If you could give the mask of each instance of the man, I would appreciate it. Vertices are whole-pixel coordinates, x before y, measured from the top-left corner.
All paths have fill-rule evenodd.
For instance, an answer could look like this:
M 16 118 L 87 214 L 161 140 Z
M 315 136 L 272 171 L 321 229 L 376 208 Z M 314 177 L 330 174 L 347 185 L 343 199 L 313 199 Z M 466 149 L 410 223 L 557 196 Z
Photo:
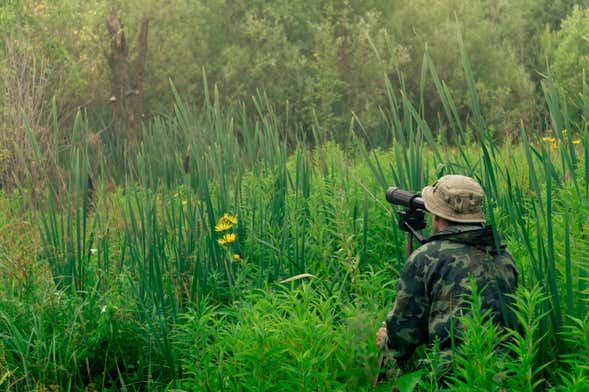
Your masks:
M 483 191 L 480 185 L 471 178 L 459 175 L 446 175 L 431 186 L 425 187 L 422 192 L 425 207 L 432 216 L 432 235 L 426 243 L 410 255 L 400 278 L 393 310 L 387 315 L 386 326 L 378 331 L 376 341 L 381 350 L 389 352 L 401 368 L 410 357 L 416 348 L 423 344 L 430 344 L 438 340 L 442 357 L 451 358 L 452 343 L 459 344 L 459 318 L 467 306 L 471 292 L 471 278 L 475 281 L 481 300 L 482 312 L 490 310 L 492 319 L 501 326 L 506 324 L 509 299 L 506 295 L 514 293 L 517 285 L 517 271 L 512 258 L 503 245 L 495 243 L 492 228 L 483 226 L 485 221 L 482 210 Z

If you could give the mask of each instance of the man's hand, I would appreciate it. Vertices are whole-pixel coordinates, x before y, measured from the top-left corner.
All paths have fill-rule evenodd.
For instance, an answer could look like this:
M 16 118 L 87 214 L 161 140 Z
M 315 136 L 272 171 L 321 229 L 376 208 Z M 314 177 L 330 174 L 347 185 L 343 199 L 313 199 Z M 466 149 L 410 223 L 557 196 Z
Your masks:
M 387 334 L 387 332 L 386 327 L 381 327 L 378 331 L 376 335 L 376 344 L 380 349 L 383 340 Z M 385 324 L 383 321 L 383 325 Z

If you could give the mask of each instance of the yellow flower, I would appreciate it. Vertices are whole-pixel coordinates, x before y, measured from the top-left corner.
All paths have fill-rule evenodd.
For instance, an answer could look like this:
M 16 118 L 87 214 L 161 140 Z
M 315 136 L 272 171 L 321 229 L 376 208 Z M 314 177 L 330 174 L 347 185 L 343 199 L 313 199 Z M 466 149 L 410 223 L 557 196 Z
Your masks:
M 174 195 L 174 198 L 178 198 L 179 194 L 177 191 Z
M 233 258 L 235 261 L 239 261 L 241 260 L 241 256 L 239 254 L 235 254 L 234 253 Z
M 557 140 L 553 137 L 551 137 L 545 136 L 547 137 L 542 137 L 542 141 L 550 143 L 553 143 Z
M 215 231 L 220 232 L 228 230 L 232 228 L 233 226 L 233 225 L 229 223 L 222 220 L 220 220 L 218 224 L 215 227 Z
M 580 139 L 576 139 L 571 142 L 575 145 L 582 143 L 581 142 L 581 140 Z
M 561 132 L 563 136 L 566 136 L 567 135 L 567 131 L 566 128 L 563 128 Z
M 215 230 L 218 231 L 225 231 L 231 228 L 236 224 L 237 224 L 237 218 L 225 213 L 218 221 L 216 227 L 215 225 Z
M 189 203 L 188 202 L 187 200 L 182 200 L 182 205 L 185 206 Z
M 237 224 L 237 218 L 226 213 L 225 213 L 221 219 L 233 225 Z
M 220 245 L 224 245 L 229 244 L 235 242 L 236 238 L 236 234 L 234 233 L 227 233 L 229 234 L 225 234 L 222 238 L 218 240 L 218 242 Z

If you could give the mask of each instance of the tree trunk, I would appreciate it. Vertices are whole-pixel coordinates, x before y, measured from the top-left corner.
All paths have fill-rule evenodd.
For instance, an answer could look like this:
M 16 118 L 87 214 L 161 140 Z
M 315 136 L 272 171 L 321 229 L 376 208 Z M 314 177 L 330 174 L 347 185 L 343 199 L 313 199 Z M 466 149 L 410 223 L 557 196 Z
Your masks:
M 141 122 L 144 117 L 143 100 L 143 79 L 144 79 L 147 50 L 148 18 L 143 17 L 138 39 L 137 54 L 131 65 L 129 58 L 129 49 L 122 25 L 118 17 L 116 9 L 113 8 L 106 18 L 106 26 L 110 36 L 110 52 L 108 59 L 111 75 L 111 95 L 110 100 L 112 108 L 112 122 L 116 133 L 115 138 L 117 142 L 122 142 L 124 138 L 131 144 L 136 144 L 138 140 L 138 132 Z M 126 127 L 127 134 L 122 133 Z
M 138 51 L 133 63 L 133 71 L 131 79 L 131 93 L 128 98 L 130 102 L 131 112 L 132 116 L 131 121 L 132 128 L 137 131 L 141 122 L 144 117 L 143 100 L 143 81 L 145 73 L 145 67 L 147 51 L 148 20 L 145 16 L 142 18 L 141 29 L 138 38 Z

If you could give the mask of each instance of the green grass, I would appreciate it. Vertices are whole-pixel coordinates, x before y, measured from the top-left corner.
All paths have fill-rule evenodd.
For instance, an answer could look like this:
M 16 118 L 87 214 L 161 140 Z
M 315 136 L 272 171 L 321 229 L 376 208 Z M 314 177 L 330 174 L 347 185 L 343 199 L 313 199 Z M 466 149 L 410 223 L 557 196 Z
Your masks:
M 589 139 L 585 120 L 576 125 L 550 79 L 546 79 L 546 101 L 553 132 L 522 129 L 518 140 L 494 141 L 478 105 L 474 76 L 465 52 L 461 49 L 472 113 L 458 113 L 452 97 L 425 54 L 422 77 L 432 77 L 443 105 L 450 137 L 439 135 L 404 91 L 389 90 L 389 107 L 381 109 L 392 145 L 373 146 L 359 118 L 353 117 L 344 150 L 320 124 L 310 130 L 301 130 L 298 142 L 287 141 L 288 119 L 278 118 L 263 93 L 254 99 L 258 116 L 220 108 L 215 90 L 204 108 L 192 109 L 178 97 L 173 115 L 155 118 L 143 127 L 141 146 L 110 146 L 106 135 L 101 149 L 91 148 L 85 140 L 89 125 L 80 114 L 71 133 L 55 128 L 52 144 L 39 143 L 29 131 L 33 153 L 21 156 L 31 175 L 16 194 L 0 195 L 0 216 L 5 235 L 0 241 L 0 385 L 9 390 L 186 390 L 369 390 L 376 368 L 378 353 L 373 341 L 375 333 L 394 299 L 396 281 L 404 263 L 404 237 L 396 227 L 394 209 L 384 201 L 384 189 L 393 185 L 417 191 L 443 174 L 462 173 L 476 177 L 486 189 L 485 215 L 505 239 L 520 271 L 520 288 L 514 302 L 522 331 L 498 331 L 477 309 L 475 297 L 462 359 L 458 359 L 452 390 L 472 390 L 475 383 L 486 391 L 508 386 L 511 390 L 583 390 L 589 381 L 586 310 L 589 245 L 585 224 L 589 216 L 587 193 Z M 433 366 L 400 379 L 403 389 L 440 390 Z M 234 243 L 220 244 L 223 233 L 214 228 L 225 213 L 237 217 Z M 90 200 L 86 184 L 90 172 L 96 188 Z M 300 274 L 313 275 L 279 283 Z M 553 143 L 542 140 L 542 135 L 556 138 Z M 423 353 L 434 360 L 435 350 Z

